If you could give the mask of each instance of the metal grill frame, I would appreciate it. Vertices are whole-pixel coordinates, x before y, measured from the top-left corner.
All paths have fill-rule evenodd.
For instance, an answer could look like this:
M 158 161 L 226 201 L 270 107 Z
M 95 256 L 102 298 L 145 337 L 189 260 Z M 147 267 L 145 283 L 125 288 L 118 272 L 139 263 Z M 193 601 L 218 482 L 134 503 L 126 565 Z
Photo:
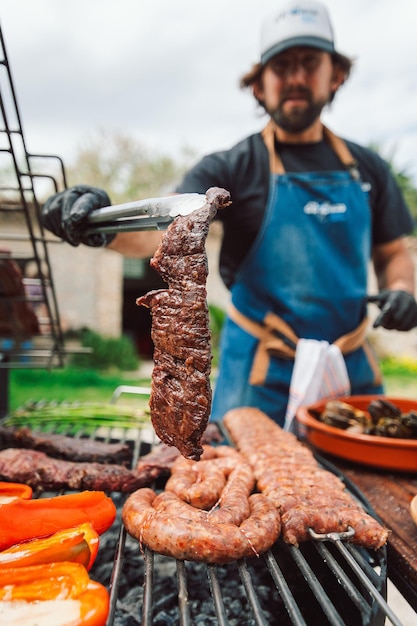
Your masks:
M 393 626 L 404 626 L 386 602 L 387 566 L 386 546 L 372 552 L 345 541 L 324 541 L 312 540 L 298 547 L 287 545 L 280 538 L 274 546 L 258 558 L 240 560 L 228 565 L 235 568 L 236 577 L 240 582 L 251 617 L 250 626 L 270 626 L 253 580 L 253 567 L 262 563 L 270 577 L 271 588 L 281 600 L 280 610 L 284 607 L 293 626 L 310 626 L 308 619 L 301 609 L 280 562 L 283 555 L 293 564 L 305 586 L 316 600 L 318 609 L 323 613 L 322 626 L 348 626 L 325 586 L 321 581 L 311 561 L 311 553 L 324 565 L 351 607 L 359 616 L 362 626 L 383 626 L 388 617 Z M 143 579 L 138 581 L 138 598 L 142 592 L 141 626 L 152 626 L 154 622 L 155 604 L 154 591 L 155 579 L 155 558 L 166 560 L 176 571 L 178 618 L 180 626 L 192 626 L 198 616 L 192 614 L 193 580 L 189 581 L 187 573 L 189 563 L 158 555 L 137 544 L 138 565 L 143 565 Z M 91 577 L 108 586 L 110 597 L 110 609 L 106 626 L 115 626 L 127 541 L 137 542 L 128 536 L 121 520 L 121 508 L 127 496 L 109 493 L 118 505 L 118 515 L 115 523 L 118 527 L 111 545 L 112 557 L 112 570 L 108 580 L 103 580 L 96 576 L 94 565 L 90 573 Z M 132 468 L 136 465 L 139 458 L 151 450 L 156 442 L 155 434 L 151 442 L 148 434 L 136 429 L 100 428 L 94 434 L 81 429 L 60 433 L 76 437 L 86 437 L 102 441 L 128 443 L 132 446 L 133 455 Z M 222 565 L 199 564 L 203 568 L 213 605 L 213 617 L 219 626 L 230 626 L 220 576 Z M 369 504 L 355 486 L 348 481 L 329 463 L 318 457 L 319 463 L 343 479 L 348 490 L 356 497 L 367 512 L 376 517 Z M 49 497 L 56 494 L 38 492 L 34 497 Z M 58 425 L 49 425 L 48 432 L 53 432 L 58 429 Z M 121 388 L 122 392 L 133 393 L 132 389 Z M 114 395 L 114 402 L 120 396 L 119 392 Z M 354 626 L 360 623 L 355 619 Z
M 362 626 L 383 626 L 387 617 L 394 626 L 403 626 L 386 601 L 387 567 L 387 555 L 385 546 L 374 552 L 344 541 L 324 541 L 310 540 L 309 547 L 326 566 L 360 617 Z M 317 576 L 303 545 L 298 548 L 279 541 L 261 557 L 271 577 L 271 586 L 276 589 L 294 626 L 309 626 L 288 583 L 279 563 L 279 555 L 285 553 L 297 569 L 316 600 L 323 613 L 323 625 L 344 626 L 345 622 Z M 143 560 L 143 596 L 141 626 L 153 625 L 155 602 L 154 595 L 155 557 L 175 563 L 179 620 L 180 626 L 191 626 L 197 616 L 192 615 L 190 603 L 193 593 L 193 583 L 187 580 L 187 563 L 155 554 L 146 547 L 138 546 L 138 559 Z M 258 626 L 268 626 L 256 588 L 252 581 L 251 564 L 255 559 L 235 561 L 236 576 L 240 579 L 252 617 L 252 623 Z M 123 571 L 124 554 L 127 535 L 121 522 L 115 551 L 114 563 L 109 586 L 110 596 L 110 610 L 107 626 L 113 626 L 117 610 L 120 581 Z M 222 565 L 203 565 L 213 601 L 213 612 L 219 626 L 228 626 L 228 619 L 218 573 Z M 376 516 L 369 504 L 355 486 L 348 481 L 328 462 L 317 456 L 318 462 L 344 480 L 347 488 L 369 514 Z M 140 431 L 134 445 L 133 467 L 140 456 L 149 451 L 150 445 L 142 442 Z M 115 441 L 110 428 L 106 440 Z

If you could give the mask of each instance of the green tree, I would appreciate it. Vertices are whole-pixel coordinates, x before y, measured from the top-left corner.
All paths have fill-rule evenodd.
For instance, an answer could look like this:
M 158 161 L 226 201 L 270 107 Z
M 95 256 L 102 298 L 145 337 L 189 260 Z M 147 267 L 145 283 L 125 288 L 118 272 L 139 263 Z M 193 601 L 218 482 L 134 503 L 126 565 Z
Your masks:
M 412 178 L 404 171 L 397 171 L 393 170 L 397 181 L 402 191 L 406 201 L 415 220 L 417 221 L 417 189 L 414 185 Z M 417 234 L 417 226 L 414 231 L 414 234 Z
M 134 139 L 118 133 L 110 133 L 103 131 L 98 131 L 89 138 L 84 141 L 73 164 L 66 168 L 69 187 L 75 184 L 86 184 L 95 186 L 105 189 L 109 194 L 113 204 L 162 195 L 171 192 L 183 174 L 189 167 L 195 155 L 191 149 L 184 148 L 176 161 L 168 155 L 154 153 L 145 146 Z
M 417 223 L 417 189 L 414 181 L 411 175 L 404 169 L 399 169 L 395 162 L 395 151 L 393 151 L 389 154 L 384 154 L 382 153 L 378 144 L 371 144 L 369 147 L 373 150 L 381 155 L 387 162 L 404 196 L 406 202 L 412 214 Z M 413 234 L 417 235 L 417 226 Z

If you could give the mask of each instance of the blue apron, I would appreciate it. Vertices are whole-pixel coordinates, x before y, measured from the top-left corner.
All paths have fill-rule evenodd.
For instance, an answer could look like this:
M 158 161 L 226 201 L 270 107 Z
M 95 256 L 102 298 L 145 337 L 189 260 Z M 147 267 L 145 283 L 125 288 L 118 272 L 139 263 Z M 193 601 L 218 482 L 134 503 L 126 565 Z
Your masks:
M 355 171 L 286 173 L 274 148 L 273 131 L 269 125 L 265 130 L 264 138 L 270 153 L 271 165 L 270 189 L 264 219 L 256 240 L 242 264 L 231 290 L 232 305 L 249 320 L 261 324 L 270 312 L 280 316 L 298 337 L 334 342 L 341 336 L 351 332 L 362 323 L 366 315 L 367 271 L 370 257 L 371 213 L 368 196 Z M 249 380 L 259 339 L 228 317 L 222 334 L 220 366 L 214 392 L 211 420 L 220 420 L 227 410 L 241 406 L 256 406 L 281 425 L 284 421 L 294 360 L 271 356 L 263 384 L 250 384 Z M 352 394 L 382 393 L 379 375 L 375 377 L 375 363 L 369 363 L 369 348 L 361 346 L 345 356 Z M 344 164 L 351 165 L 353 160 L 345 144 L 325 129 L 325 136 Z

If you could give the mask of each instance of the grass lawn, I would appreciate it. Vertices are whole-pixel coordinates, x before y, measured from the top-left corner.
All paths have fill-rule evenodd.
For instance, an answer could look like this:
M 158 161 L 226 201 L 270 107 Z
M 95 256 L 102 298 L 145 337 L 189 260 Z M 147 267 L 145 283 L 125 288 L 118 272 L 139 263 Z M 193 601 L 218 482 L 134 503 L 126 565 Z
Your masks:
M 385 380 L 386 384 L 386 395 L 394 397 L 409 398 L 417 400 L 417 377 L 407 378 L 395 376 L 387 376 Z
M 9 384 L 9 411 L 12 411 L 29 401 L 86 402 L 109 402 L 115 389 L 121 385 L 150 387 L 150 372 L 145 372 L 143 376 L 136 372 L 127 373 L 119 372 L 106 373 L 90 369 L 83 369 L 65 368 L 49 371 L 41 369 L 34 370 L 24 369 L 8 370 Z M 415 364 L 394 362 L 390 360 L 382 363 L 386 387 L 387 395 L 412 398 L 417 399 L 417 368 Z M 127 400 L 129 395 L 124 395 L 122 399 Z M 134 401 L 134 395 L 129 400 Z
M 118 386 L 123 385 L 149 387 L 150 383 L 150 378 L 140 378 L 133 373 L 129 374 L 121 373 L 104 373 L 94 370 L 80 370 L 67 368 L 49 371 L 41 370 L 9 370 L 9 411 L 12 411 L 29 401 L 86 402 L 93 402 L 104 403 L 109 402 L 114 391 Z

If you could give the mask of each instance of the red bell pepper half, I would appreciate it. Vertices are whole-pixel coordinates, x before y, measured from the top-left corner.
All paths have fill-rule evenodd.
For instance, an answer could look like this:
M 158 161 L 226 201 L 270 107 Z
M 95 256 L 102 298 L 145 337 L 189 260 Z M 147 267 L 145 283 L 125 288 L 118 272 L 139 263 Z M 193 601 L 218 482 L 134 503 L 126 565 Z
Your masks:
M 103 491 L 83 491 L 78 493 L 62 495 L 56 497 L 27 500 L 16 498 L 5 504 L 0 504 L 0 551 L 30 539 L 47 537 L 60 530 L 88 522 L 92 524 L 95 531 L 99 534 L 104 533 L 114 522 L 116 515 L 116 508 L 112 500 Z
M 62 562 L 19 568 L 11 568 L 0 571 L 0 623 L 10 626 L 52 626 L 105 626 L 109 610 L 109 594 L 104 586 L 90 579 L 85 567 L 81 563 Z
M 24 567 L 35 565 L 65 561 L 82 563 L 89 571 L 95 560 L 99 546 L 99 536 L 90 523 L 85 523 L 72 528 L 59 531 L 46 538 L 34 539 L 15 545 L 8 549 L 0 552 L 0 570 L 12 567 Z
M 33 493 L 32 489 L 29 485 L 18 483 L 0 481 L 0 498 L 10 498 L 19 497 L 25 499 L 29 499 L 32 497 Z

